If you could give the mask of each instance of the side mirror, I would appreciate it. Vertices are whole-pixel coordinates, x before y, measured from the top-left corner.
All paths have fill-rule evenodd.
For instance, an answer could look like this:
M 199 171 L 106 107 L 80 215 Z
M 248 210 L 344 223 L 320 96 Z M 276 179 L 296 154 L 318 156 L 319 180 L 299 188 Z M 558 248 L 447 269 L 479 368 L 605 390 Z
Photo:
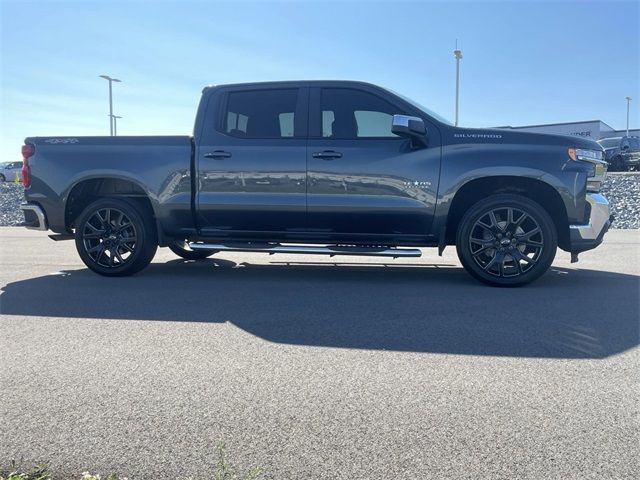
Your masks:
M 392 121 L 392 133 L 403 137 L 410 138 L 412 142 L 412 146 L 415 148 L 423 147 L 427 145 L 427 130 L 423 120 L 418 117 L 403 115 L 394 115 Z

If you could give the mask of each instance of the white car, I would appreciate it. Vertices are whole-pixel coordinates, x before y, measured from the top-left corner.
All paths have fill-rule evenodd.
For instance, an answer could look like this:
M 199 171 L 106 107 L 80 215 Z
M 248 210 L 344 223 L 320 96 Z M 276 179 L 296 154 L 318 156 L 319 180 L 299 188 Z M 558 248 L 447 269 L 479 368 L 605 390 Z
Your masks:
M 21 174 L 22 162 L 4 162 L 0 164 L 0 181 L 15 181 L 17 175 L 18 179 L 21 179 Z

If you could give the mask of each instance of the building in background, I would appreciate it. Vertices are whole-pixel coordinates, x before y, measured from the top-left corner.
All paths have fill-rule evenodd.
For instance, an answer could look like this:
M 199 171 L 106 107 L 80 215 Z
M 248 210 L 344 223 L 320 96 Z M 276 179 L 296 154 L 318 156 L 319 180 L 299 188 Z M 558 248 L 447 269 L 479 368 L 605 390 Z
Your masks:
M 585 121 L 561 123 L 520 126 L 515 127 L 507 126 L 496 127 L 502 129 L 510 129 L 531 132 L 579 136 L 598 140 L 602 138 L 619 137 L 626 135 L 626 130 L 616 130 L 600 120 Z M 640 129 L 629 129 L 629 136 L 640 136 Z

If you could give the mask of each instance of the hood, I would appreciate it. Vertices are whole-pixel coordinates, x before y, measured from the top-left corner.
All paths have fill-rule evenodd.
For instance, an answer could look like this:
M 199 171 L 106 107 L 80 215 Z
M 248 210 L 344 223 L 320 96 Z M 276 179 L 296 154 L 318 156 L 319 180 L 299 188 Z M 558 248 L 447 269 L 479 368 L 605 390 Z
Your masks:
M 498 129 L 494 128 L 488 129 L 467 128 L 459 127 L 449 127 L 443 133 L 443 144 L 475 143 L 473 144 L 486 143 L 524 144 L 539 145 L 554 145 L 589 149 L 596 150 L 602 150 L 602 147 L 596 141 L 578 136 L 547 134 L 541 133 L 528 132 L 512 129 Z

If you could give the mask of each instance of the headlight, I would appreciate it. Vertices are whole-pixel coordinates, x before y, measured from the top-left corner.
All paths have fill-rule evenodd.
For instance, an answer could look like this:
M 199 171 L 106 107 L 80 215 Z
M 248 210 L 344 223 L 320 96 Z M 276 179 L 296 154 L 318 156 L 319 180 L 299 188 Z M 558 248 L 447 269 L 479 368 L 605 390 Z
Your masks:
M 569 157 L 574 161 L 578 160 L 589 161 L 601 161 L 603 157 L 603 152 L 600 150 L 580 149 L 578 148 L 570 147 L 567 152 Z
M 603 160 L 603 150 L 581 149 L 573 147 L 569 147 L 567 153 L 570 159 L 574 161 L 581 161 L 588 162 L 591 166 L 590 172 L 587 175 L 587 190 L 593 192 L 598 192 L 606 176 L 607 170 L 607 162 Z

